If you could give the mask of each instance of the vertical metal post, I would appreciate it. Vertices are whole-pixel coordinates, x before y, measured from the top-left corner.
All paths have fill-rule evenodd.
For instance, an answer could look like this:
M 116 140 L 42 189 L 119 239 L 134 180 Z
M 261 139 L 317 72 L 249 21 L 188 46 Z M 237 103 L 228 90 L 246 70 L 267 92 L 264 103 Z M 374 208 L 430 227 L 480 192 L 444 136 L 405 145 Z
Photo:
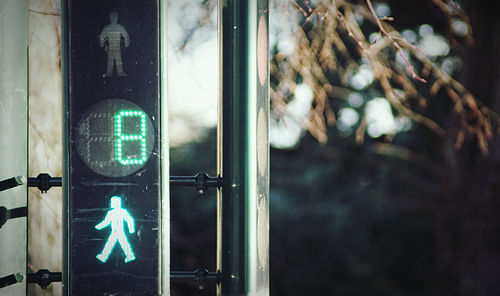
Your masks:
M 223 85 L 223 69 L 222 62 L 223 58 L 222 35 L 222 4 L 223 0 L 217 0 L 217 20 L 218 18 L 217 28 L 218 32 L 217 37 L 219 53 L 218 60 L 219 64 L 218 99 L 217 122 L 217 171 L 218 177 L 223 177 L 223 138 L 222 134 L 223 128 L 223 107 L 222 109 L 223 102 L 223 97 L 222 93 Z M 217 189 L 217 205 L 216 222 L 217 226 L 216 249 L 216 268 L 218 273 L 221 273 L 222 269 L 222 186 Z M 221 296 L 221 283 L 219 282 L 216 286 L 216 292 L 217 296 Z
M 170 180 L 170 168 L 169 153 L 168 130 L 168 97 L 170 88 L 168 86 L 168 69 L 167 65 L 168 61 L 168 5 L 167 0 L 159 0 L 160 12 L 160 17 L 159 21 L 160 27 L 160 77 L 161 135 L 161 185 L 162 183 L 161 192 L 162 198 L 159 207 L 161 214 L 161 229 L 160 244 L 161 248 L 160 259 L 160 295 L 170 295 Z
M 220 8 L 219 18 L 222 42 L 222 72 L 221 76 L 222 126 L 222 148 L 219 155 L 223 160 L 219 173 L 223 174 L 224 184 L 222 192 L 222 248 L 217 268 L 222 272 L 222 283 L 218 290 L 218 295 L 269 295 L 269 260 L 268 256 L 269 244 L 269 182 L 268 129 L 269 107 L 268 78 L 268 0 L 226 0 L 219 2 Z
M 248 50 L 246 36 L 248 32 L 248 25 L 247 14 L 245 10 L 247 1 L 237 1 L 227 0 L 222 7 L 222 49 L 223 53 L 222 94 L 223 137 L 222 141 L 223 159 L 223 176 L 224 180 L 222 204 L 222 295 L 245 295 L 246 289 L 246 254 L 245 241 L 247 233 L 245 222 L 247 183 L 246 176 L 248 164 L 245 156 L 248 143 L 246 135 L 248 120 L 248 115 L 246 111 L 246 104 L 248 100 L 246 89 L 247 60 Z

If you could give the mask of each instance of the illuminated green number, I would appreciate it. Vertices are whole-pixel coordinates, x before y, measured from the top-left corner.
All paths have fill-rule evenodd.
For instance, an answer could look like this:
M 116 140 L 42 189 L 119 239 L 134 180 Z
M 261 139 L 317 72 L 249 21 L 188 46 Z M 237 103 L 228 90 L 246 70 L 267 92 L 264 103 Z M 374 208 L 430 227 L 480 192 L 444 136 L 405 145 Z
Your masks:
M 133 165 L 142 164 L 147 160 L 146 153 L 146 116 L 143 111 L 133 110 L 124 110 L 115 115 L 115 127 L 116 139 L 115 143 L 116 149 L 116 160 L 123 165 Z M 123 131 L 124 126 L 123 123 L 123 119 L 129 117 L 135 117 L 140 119 L 140 134 L 128 134 Z M 123 146 L 125 142 L 131 142 L 134 141 L 139 142 L 140 151 L 136 154 L 132 154 L 124 157 L 124 152 Z

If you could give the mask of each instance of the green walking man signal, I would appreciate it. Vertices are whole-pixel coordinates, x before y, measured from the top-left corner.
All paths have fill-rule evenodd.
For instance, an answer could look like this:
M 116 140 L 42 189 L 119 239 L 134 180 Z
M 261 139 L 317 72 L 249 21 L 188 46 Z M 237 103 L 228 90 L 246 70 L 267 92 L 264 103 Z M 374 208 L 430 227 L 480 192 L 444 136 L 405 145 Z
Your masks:
M 129 233 L 132 234 L 135 232 L 134 225 L 134 220 L 127 210 L 121 207 L 121 197 L 117 196 L 112 196 L 110 204 L 112 209 L 107 212 L 104 220 L 95 226 L 96 230 L 101 230 L 111 224 L 111 233 L 106 243 L 102 252 L 95 257 L 103 263 L 107 261 L 117 242 L 119 244 L 126 256 L 124 262 L 127 263 L 136 259 L 125 233 L 124 228 L 125 227 L 124 222 L 127 222 Z

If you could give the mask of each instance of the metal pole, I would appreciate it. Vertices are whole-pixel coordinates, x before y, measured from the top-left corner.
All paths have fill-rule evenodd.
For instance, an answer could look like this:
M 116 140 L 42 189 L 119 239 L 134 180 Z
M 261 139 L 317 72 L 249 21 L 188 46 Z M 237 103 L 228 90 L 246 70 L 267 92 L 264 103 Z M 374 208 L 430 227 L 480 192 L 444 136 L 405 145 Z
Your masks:
M 222 34 L 223 68 L 222 81 L 223 147 L 223 177 L 227 186 L 223 186 L 222 213 L 222 295 L 245 295 L 246 289 L 246 266 L 245 258 L 246 250 L 244 242 L 247 234 L 245 225 L 246 199 L 246 174 L 247 160 L 245 156 L 248 144 L 246 134 L 248 120 L 246 110 L 246 103 L 248 99 L 246 95 L 246 77 L 247 55 L 246 38 L 248 21 L 245 9 L 247 1 L 235 1 L 229 0 L 224 3 L 222 9 Z
M 269 295 L 268 269 L 269 229 L 268 197 L 269 187 L 268 125 L 269 107 L 268 76 L 268 15 L 269 9 L 267 0 L 226 0 L 219 2 L 219 18 L 222 43 L 221 105 L 222 111 L 222 135 L 220 135 L 222 146 L 219 152 L 219 160 L 223 159 L 219 173 L 223 173 L 224 185 L 222 191 L 222 208 L 220 212 L 222 219 L 222 249 L 218 259 L 218 268 L 222 273 L 222 283 L 218 290 L 218 295 Z
M 223 176 L 223 132 L 222 134 L 223 128 L 223 91 L 222 93 L 223 85 L 223 49 L 222 45 L 223 43 L 222 22 L 223 0 L 217 0 L 217 17 L 218 21 L 217 25 L 218 33 L 217 40 L 218 38 L 219 58 L 219 75 L 218 88 L 219 92 L 218 99 L 217 124 L 217 173 L 218 177 Z M 216 248 L 216 269 L 218 273 L 222 274 L 222 200 L 222 188 L 217 188 L 217 204 L 216 223 L 217 227 Z M 216 292 L 217 296 L 221 296 L 222 292 L 221 282 L 216 285 Z

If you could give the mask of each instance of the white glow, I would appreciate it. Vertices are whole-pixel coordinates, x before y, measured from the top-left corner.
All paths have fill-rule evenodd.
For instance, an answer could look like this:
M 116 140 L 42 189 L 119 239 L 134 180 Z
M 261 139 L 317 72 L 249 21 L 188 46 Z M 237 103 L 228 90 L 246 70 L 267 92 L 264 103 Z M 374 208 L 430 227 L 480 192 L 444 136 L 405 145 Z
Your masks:
M 357 90 L 361 90 L 365 88 L 370 85 L 373 81 L 374 79 L 373 74 L 369 66 L 365 64 L 361 65 L 357 73 L 351 77 L 350 82 L 350 83 L 353 88 Z
M 307 120 L 313 99 L 313 92 L 310 86 L 306 84 L 301 84 L 296 87 L 294 99 L 287 105 L 285 113 L 279 120 L 270 120 L 270 143 L 273 147 L 283 149 L 290 149 L 295 147 L 299 142 L 305 131 L 302 125 L 302 121 Z
M 417 34 L 412 30 L 409 29 L 402 31 L 402 37 L 407 40 L 407 41 L 411 43 L 415 43 L 417 40 Z
M 373 44 L 379 41 L 381 40 L 379 39 L 383 39 L 382 38 L 381 34 L 377 32 L 374 32 L 370 34 L 368 39 L 371 44 Z
M 169 55 L 170 59 L 168 63 L 169 73 L 169 85 L 170 89 L 169 104 L 169 118 L 170 124 L 169 129 L 170 145 L 175 146 L 190 141 L 194 140 L 201 136 L 204 128 L 210 128 L 215 126 L 217 120 L 218 52 L 216 39 L 214 38 L 194 48 L 192 52 L 185 53 L 174 51 L 171 46 Z
M 385 3 L 376 3 L 374 6 L 375 11 L 378 17 L 386 17 L 390 16 L 391 12 L 391 8 Z
M 369 136 L 375 138 L 385 134 L 393 133 L 395 130 L 395 122 L 389 102 L 384 98 L 375 98 L 367 103 L 365 109 L 365 115 L 368 126 L 367 131 Z
M 453 72 L 459 68 L 461 64 L 460 60 L 457 58 L 452 57 L 448 57 L 444 59 L 442 65 L 441 64 L 441 69 L 450 75 L 454 73 Z
M 463 37 L 469 33 L 469 29 L 466 23 L 459 19 L 454 19 L 452 23 L 452 28 L 454 32 L 457 36 Z
M 363 15 L 356 11 L 355 10 L 354 17 L 355 19 L 359 26 L 360 24 L 360 26 L 364 23 L 364 19 Z
M 425 36 L 434 34 L 434 30 L 433 27 L 427 24 L 424 24 L 419 27 L 419 34 L 421 37 L 425 37 Z
M 216 9 L 210 17 L 212 22 L 201 29 L 197 29 L 184 50 L 181 49 L 186 37 L 190 31 L 196 28 L 204 10 L 198 0 L 186 0 L 182 1 L 169 1 L 168 6 L 168 59 L 166 63 L 168 70 L 168 85 L 169 99 L 168 103 L 169 121 L 169 144 L 171 148 L 191 141 L 195 141 L 204 137 L 206 129 L 215 127 L 217 119 L 218 75 L 218 51 L 216 23 Z
M 350 94 L 348 98 L 348 104 L 352 107 L 357 108 L 361 106 L 364 102 L 364 100 L 361 94 L 357 92 L 354 92 Z
M 292 5 L 286 5 L 289 4 L 287 0 L 274 0 L 270 2 L 269 19 L 274 21 L 269 21 L 269 42 L 270 48 L 274 47 L 282 36 L 282 34 L 290 36 L 295 32 L 296 32 L 298 24 L 300 23 L 299 18 L 303 15 Z
M 306 84 L 301 84 L 296 87 L 294 92 L 295 96 L 294 100 L 289 104 L 289 111 L 293 113 L 294 114 L 301 115 L 305 113 L 304 110 L 306 109 L 308 110 L 313 99 L 313 94 L 312 90 L 310 86 Z
M 401 50 L 403 51 L 397 51 L 395 54 L 395 58 L 397 63 L 401 65 L 405 68 L 407 67 L 407 62 L 410 62 L 410 56 L 407 50 L 405 49 Z M 406 62 L 405 59 L 403 57 L 403 54 L 406 59 Z
M 426 34 L 418 44 L 418 47 L 427 55 L 435 57 L 438 56 L 443 56 L 449 54 L 450 47 L 448 43 L 445 38 L 440 35 L 430 34 Z
M 298 143 L 302 137 L 304 130 L 300 124 L 289 116 L 284 116 L 284 118 L 278 121 L 270 120 L 270 144 L 274 147 L 280 149 L 291 149 L 295 147 Z
M 346 131 L 352 129 L 354 125 L 358 123 L 359 119 L 359 113 L 355 110 L 351 108 L 343 108 L 339 110 L 337 125 L 338 126 L 339 130 Z
M 280 54 L 290 55 L 294 52 L 295 48 L 295 42 L 292 36 L 286 33 L 282 32 L 283 33 L 280 33 L 277 39 L 277 48 Z
M 409 131 L 412 127 L 412 123 L 410 119 L 406 117 L 399 117 L 395 119 L 395 129 L 399 132 L 404 132 Z

